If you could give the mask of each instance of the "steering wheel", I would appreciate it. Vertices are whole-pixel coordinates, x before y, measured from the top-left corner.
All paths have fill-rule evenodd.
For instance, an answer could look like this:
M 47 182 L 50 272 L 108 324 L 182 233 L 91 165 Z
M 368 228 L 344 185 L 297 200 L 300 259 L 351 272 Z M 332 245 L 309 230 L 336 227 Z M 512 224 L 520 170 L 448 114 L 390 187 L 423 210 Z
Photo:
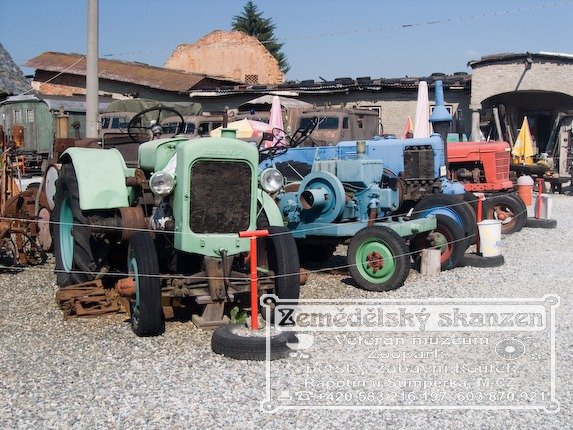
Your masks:
M 128 124 L 127 130 L 129 137 L 135 142 L 143 142 L 160 137 L 163 131 L 160 121 L 164 112 L 169 112 L 178 116 L 180 121 L 178 121 L 176 131 L 173 136 L 177 135 L 184 130 L 185 121 L 182 115 L 175 109 L 167 107 L 154 107 L 142 111 L 133 116 Z M 144 125 L 145 121 L 149 118 L 157 117 L 155 120 L 150 120 L 149 125 Z M 164 118 L 170 115 L 163 115 Z M 155 115 L 154 111 L 157 111 L 157 115 Z
M 309 139 L 313 142 L 312 146 L 316 146 L 316 142 L 312 139 L 311 134 L 316 128 L 318 124 L 318 117 L 311 117 L 308 124 L 299 126 L 299 127 L 294 133 L 290 139 L 289 146 L 294 147 L 300 146 L 302 142 L 303 142 L 307 139 Z
M 276 139 L 276 142 L 273 146 L 266 148 L 264 146 L 267 141 L 263 140 L 258 144 L 259 157 L 259 161 L 261 162 L 269 158 L 273 158 L 276 156 L 281 155 L 287 152 L 288 148 L 285 141 L 284 137 L 285 135 L 284 130 L 275 127 L 271 131 L 273 143 Z

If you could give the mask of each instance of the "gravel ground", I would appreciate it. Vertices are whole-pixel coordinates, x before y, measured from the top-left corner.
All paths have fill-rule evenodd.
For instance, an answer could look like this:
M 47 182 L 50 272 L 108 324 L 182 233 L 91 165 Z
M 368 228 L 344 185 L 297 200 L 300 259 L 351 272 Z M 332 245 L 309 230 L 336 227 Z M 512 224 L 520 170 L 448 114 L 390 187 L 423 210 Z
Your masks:
M 277 428 L 370 428 L 383 426 L 399 428 L 419 427 L 434 428 L 571 428 L 572 405 L 573 345 L 571 309 L 573 273 L 573 197 L 554 196 L 554 217 L 559 222 L 556 230 L 526 229 L 501 240 L 506 265 L 490 269 L 462 267 L 427 278 L 413 271 L 402 288 L 388 293 L 372 293 L 353 288 L 345 274 L 312 274 L 300 293 L 306 299 L 343 298 L 379 298 L 404 299 L 481 297 L 510 298 L 524 297 L 539 298 L 547 294 L 561 296 L 556 318 L 557 351 L 556 360 L 556 396 L 560 403 L 560 412 L 552 413 L 536 410 L 311 410 L 307 409 L 282 411 L 271 414 L 261 411 L 259 402 L 264 396 L 265 364 L 260 362 L 234 361 L 211 353 L 210 332 L 197 329 L 190 323 L 168 322 L 165 335 L 155 338 L 136 338 L 122 315 L 64 320 L 54 300 L 56 290 L 51 263 L 14 274 L 0 273 L 0 369 L 0 428 L 185 428 L 190 427 L 219 428 L 225 425 Z M 546 383 L 547 374 L 531 374 L 532 380 Z M 345 262 L 339 255 L 328 262 L 334 266 Z M 289 366 L 285 364 L 283 378 L 289 378 Z

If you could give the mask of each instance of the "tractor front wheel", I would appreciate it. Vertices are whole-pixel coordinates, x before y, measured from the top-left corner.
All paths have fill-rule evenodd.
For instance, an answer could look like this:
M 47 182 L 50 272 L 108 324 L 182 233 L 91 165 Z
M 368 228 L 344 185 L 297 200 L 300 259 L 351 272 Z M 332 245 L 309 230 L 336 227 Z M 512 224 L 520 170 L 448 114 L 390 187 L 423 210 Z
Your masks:
M 396 289 L 402 286 L 409 273 L 411 265 L 406 243 L 402 237 L 388 227 L 373 226 L 363 228 L 350 241 L 347 254 L 350 273 L 360 287 L 372 291 L 387 291 Z
M 504 195 L 500 194 L 487 198 L 484 204 L 484 219 L 493 219 L 501 221 L 501 230 L 502 234 L 511 234 L 520 231 L 525 225 L 527 221 L 527 207 L 520 197 L 514 194 L 508 194 Z
M 128 248 L 128 259 L 127 264 L 129 276 L 134 279 L 136 288 L 135 296 L 131 301 L 131 323 L 133 332 L 138 336 L 156 336 L 164 333 L 165 323 L 161 300 L 161 284 L 159 276 L 159 268 L 157 254 L 154 242 L 149 232 L 138 231 L 131 236 Z

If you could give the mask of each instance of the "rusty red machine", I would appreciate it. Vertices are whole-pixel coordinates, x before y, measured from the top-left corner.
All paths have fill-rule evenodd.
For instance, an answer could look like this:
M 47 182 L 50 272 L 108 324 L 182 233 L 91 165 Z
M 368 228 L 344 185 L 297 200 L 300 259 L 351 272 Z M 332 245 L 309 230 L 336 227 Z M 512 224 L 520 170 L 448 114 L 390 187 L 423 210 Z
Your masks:
M 21 189 L 22 178 L 25 174 L 25 161 L 18 154 L 19 143 L 17 133 L 9 142 L 1 126 L 0 128 L 1 159 L 0 184 L 0 267 L 13 267 L 42 264 L 46 259 L 46 252 L 51 246 L 51 237 L 49 233 L 49 214 L 46 196 L 33 185 L 24 190 Z M 41 243 L 40 237 L 45 237 L 44 244 Z
M 507 234 L 519 231 L 524 227 L 527 220 L 527 209 L 525 204 L 514 191 L 514 184 L 510 177 L 510 144 L 504 141 L 481 141 L 477 142 L 447 141 L 447 155 L 450 178 L 463 183 L 466 191 L 470 193 L 482 193 L 487 197 L 484 206 L 484 218 L 491 219 L 498 219 L 502 221 L 502 233 Z

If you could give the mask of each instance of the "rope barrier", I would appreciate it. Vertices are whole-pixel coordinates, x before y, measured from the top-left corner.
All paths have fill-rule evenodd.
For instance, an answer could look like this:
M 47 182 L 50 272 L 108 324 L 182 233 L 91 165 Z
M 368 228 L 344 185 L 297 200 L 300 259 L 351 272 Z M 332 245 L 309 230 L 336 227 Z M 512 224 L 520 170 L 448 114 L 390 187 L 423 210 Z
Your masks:
M 349 264 L 319 269 L 309 270 L 308 274 L 326 272 L 336 270 L 344 270 L 357 265 Z M 142 231 L 149 232 L 162 232 L 162 230 L 146 229 L 128 228 L 115 226 L 107 227 L 106 225 L 105 229 L 116 230 Z M 148 277 L 164 279 L 181 277 L 182 278 L 190 276 L 186 274 L 175 274 L 163 275 L 159 274 L 157 275 L 138 275 Z M 51 221 L 42 221 L 53 225 L 56 224 L 70 226 L 93 227 L 89 224 L 79 223 L 71 223 Z M 33 271 L 58 273 L 58 270 L 47 269 L 43 269 L 27 266 L 29 267 L 18 267 L 18 269 Z M 389 219 L 393 217 L 403 217 L 411 213 L 418 213 L 422 211 L 408 211 L 407 213 L 383 217 L 376 218 L 376 220 L 382 220 Z M 88 271 L 59 271 L 63 273 L 78 274 L 85 274 L 95 276 L 100 274 Z M 126 277 L 132 274 L 125 272 L 107 272 L 105 276 Z M 393 259 L 418 254 L 421 250 L 399 254 L 392 256 Z M 475 237 L 476 233 L 459 239 L 444 243 L 449 245 Z M 35 220 L 23 220 L 19 218 L 0 217 L 0 220 L 15 221 L 26 221 L 35 222 Z M 269 276 L 270 279 L 299 275 L 299 273 L 289 273 L 287 274 Z M 213 279 L 222 280 L 226 277 L 200 277 L 194 276 L 194 279 L 203 280 Z M 442 207 L 455 207 L 468 202 L 461 201 Z M 291 234 L 290 232 L 268 234 L 269 237 Z M 245 280 L 245 278 L 227 278 L 232 281 Z M 435 247 L 430 247 L 422 249 L 432 249 Z M 306 231 L 311 231 L 316 229 L 307 229 Z M 523 211 L 515 216 L 522 215 Z M 323 228 L 328 228 L 328 225 Z

